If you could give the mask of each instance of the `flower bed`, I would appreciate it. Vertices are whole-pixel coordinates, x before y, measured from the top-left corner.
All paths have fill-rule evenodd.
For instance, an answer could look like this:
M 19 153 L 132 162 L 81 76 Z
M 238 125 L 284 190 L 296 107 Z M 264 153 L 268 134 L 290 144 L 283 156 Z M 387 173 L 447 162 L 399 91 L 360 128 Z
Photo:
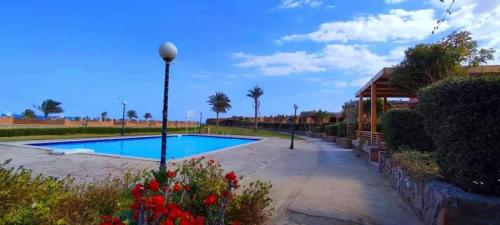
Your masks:
M 221 166 L 215 161 L 202 158 L 188 160 L 176 166 L 176 170 L 163 170 L 135 175 L 128 174 L 121 178 L 111 178 L 100 183 L 79 185 L 73 184 L 70 177 L 60 180 L 49 177 L 33 176 L 31 171 L 20 168 L 6 168 L 7 163 L 0 164 L 0 200 L 0 224 L 77 225 L 83 224 L 120 225 L 124 224 L 131 225 L 235 225 L 243 224 L 256 225 L 264 224 L 267 218 L 271 215 L 272 211 L 269 207 L 272 201 L 268 196 L 272 185 L 268 182 L 254 181 L 247 186 L 241 187 L 238 183 L 238 177 L 233 171 L 224 175 Z

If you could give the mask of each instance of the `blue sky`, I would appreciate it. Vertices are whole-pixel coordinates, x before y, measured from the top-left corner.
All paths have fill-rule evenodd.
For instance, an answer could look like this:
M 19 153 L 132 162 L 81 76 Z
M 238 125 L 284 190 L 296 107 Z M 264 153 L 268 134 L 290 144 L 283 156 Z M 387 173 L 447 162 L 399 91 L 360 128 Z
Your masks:
M 404 49 L 417 43 L 435 41 L 455 30 L 467 29 L 471 31 L 482 47 L 500 48 L 500 1 L 480 0 L 462 0 L 454 5 L 453 13 L 436 35 L 430 35 L 436 19 L 443 15 L 443 10 L 448 4 L 433 0 L 361 0 L 357 1 L 309 0 L 288 0 L 152 1 L 82 1 L 41 0 L 37 1 L 0 1 L 0 78 L 2 85 L 0 99 L 0 113 L 18 113 L 48 98 L 62 101 L 66 116 L 84 116 L 97 117 L 105 110 L 112 118 L 121 115 L 121 101 L 126 100 L 130 108 L 138 111 L 140 115 L 150 111 L 159 120 L 162 106 L 163 63 L 158 54 L 158 45 L 165 41 L 174 42 L 178 48 L 178 57 L 171 69 L 170 104 L 170 120 L 183 120 L 188 109 L 209 117 L 214 116 L 206 102 L 208 96 L 216 91 L 223 91 L 231 98 L 233 107 L 226 116 L 237 115 L 252 115 L 252 102 L 246 95 L 247 90 L 258 84 L 264 89 L 260 115 L 286 114 L 292 112 L 292 104 L 298 104 L 301 110 L 321 109 L 338 112 L 343 102 L 351 99 L 362 84 L 384 66 L 390 66 L 400 62 Z

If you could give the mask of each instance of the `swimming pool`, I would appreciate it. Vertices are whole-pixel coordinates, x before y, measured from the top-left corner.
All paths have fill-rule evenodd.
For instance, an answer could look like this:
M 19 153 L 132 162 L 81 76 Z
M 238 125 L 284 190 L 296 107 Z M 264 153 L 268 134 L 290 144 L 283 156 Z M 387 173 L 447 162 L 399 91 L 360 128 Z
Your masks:
M 60 149 L 64 150 L 79 149 L 90 149 L 97 154 L 107 154 L 154 159 L 160 159 L 161 141 L 161 137 L 141 137 L 139 138 L 102 139 L 100 140 L 72 141 L 64 142 L 36 143 L 28 145 L 46 147 L 57 150 Z M 167 159 L 177 159 L 231 147 L 258 141 L 259 139 L 242 138 L 195 135 L 176 135 L 167 137 Z

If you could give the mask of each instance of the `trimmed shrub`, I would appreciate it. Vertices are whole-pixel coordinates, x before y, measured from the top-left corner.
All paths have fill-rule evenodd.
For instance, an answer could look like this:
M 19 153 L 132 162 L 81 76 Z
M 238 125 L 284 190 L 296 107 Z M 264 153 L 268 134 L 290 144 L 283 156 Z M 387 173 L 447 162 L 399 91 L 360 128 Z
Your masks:
M 414 110 L 392 110 L 383 114 L 381 128 L 384 135 L 385 144 L 386 144 L 388 152 L 397 152 L 403 149 L 411 149 L 424 152 L 431 151 L 433 148 L 432 142 L 426 132 L 423 125 L 423 117 Z
M 312 128 L 312 132 L 317 133 L 321 133 L 325 132 L 324 127 L 322 126 L 316 126 Z
M 343 122 L 339 122 L 336 124 L 337 128 L 337 136 L 340 137 L 346 137 L 347 133 L 347 122 L 345 121 L 341 121 Z
M 338 127 L 335 123 L 334 125 L 326 125 L 324 129 L 326 134 L 330 136 L 337 136 L 337 131 Z
M 500 77 L 490 77 L 486 76 L 478 78 L 458 78 L 444 80 L 431 85 L 421 90 L 419 98 L 418 112 L 425 118 L 424 123 L 425 128 L 432 138 L 437 150 L 437 162 L 446 178 L 468 191 L 491 195 L 500 195 Z

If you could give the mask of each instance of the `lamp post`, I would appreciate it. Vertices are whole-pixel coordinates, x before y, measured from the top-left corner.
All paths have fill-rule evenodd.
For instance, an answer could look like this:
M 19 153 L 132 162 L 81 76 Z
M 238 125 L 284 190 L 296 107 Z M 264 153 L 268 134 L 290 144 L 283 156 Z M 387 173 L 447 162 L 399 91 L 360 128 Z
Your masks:
M 294 144 L 295 128 L 296 117 L 298 106 L 299 105 L 294 104 L 294 114 L 292 126 L 291 140 L 290 149 L 294 149 Z
M 125 113 L 127 102 L 125 101 L 122 102 L 123 107 L 122 120 L 121 132 L 121 136 L 124 136 L 124 132 L 125 118 Z
M 169 77 L 169 71 L 171 62 L 174 60 L 177 54 L 177 49 L 174 44 L 169 42 L 164 42 L 166 43 L 161 44 L 159 48 L 159 53 L 161 57 L 165 62 L 165 72 L 164 95 L 163 103 L 162 118 L 162 132 L 161 147 L 161 151 L 160 170 L 166 170 L 166 163 L 167 133 L 168 111 L 168 99 Z

